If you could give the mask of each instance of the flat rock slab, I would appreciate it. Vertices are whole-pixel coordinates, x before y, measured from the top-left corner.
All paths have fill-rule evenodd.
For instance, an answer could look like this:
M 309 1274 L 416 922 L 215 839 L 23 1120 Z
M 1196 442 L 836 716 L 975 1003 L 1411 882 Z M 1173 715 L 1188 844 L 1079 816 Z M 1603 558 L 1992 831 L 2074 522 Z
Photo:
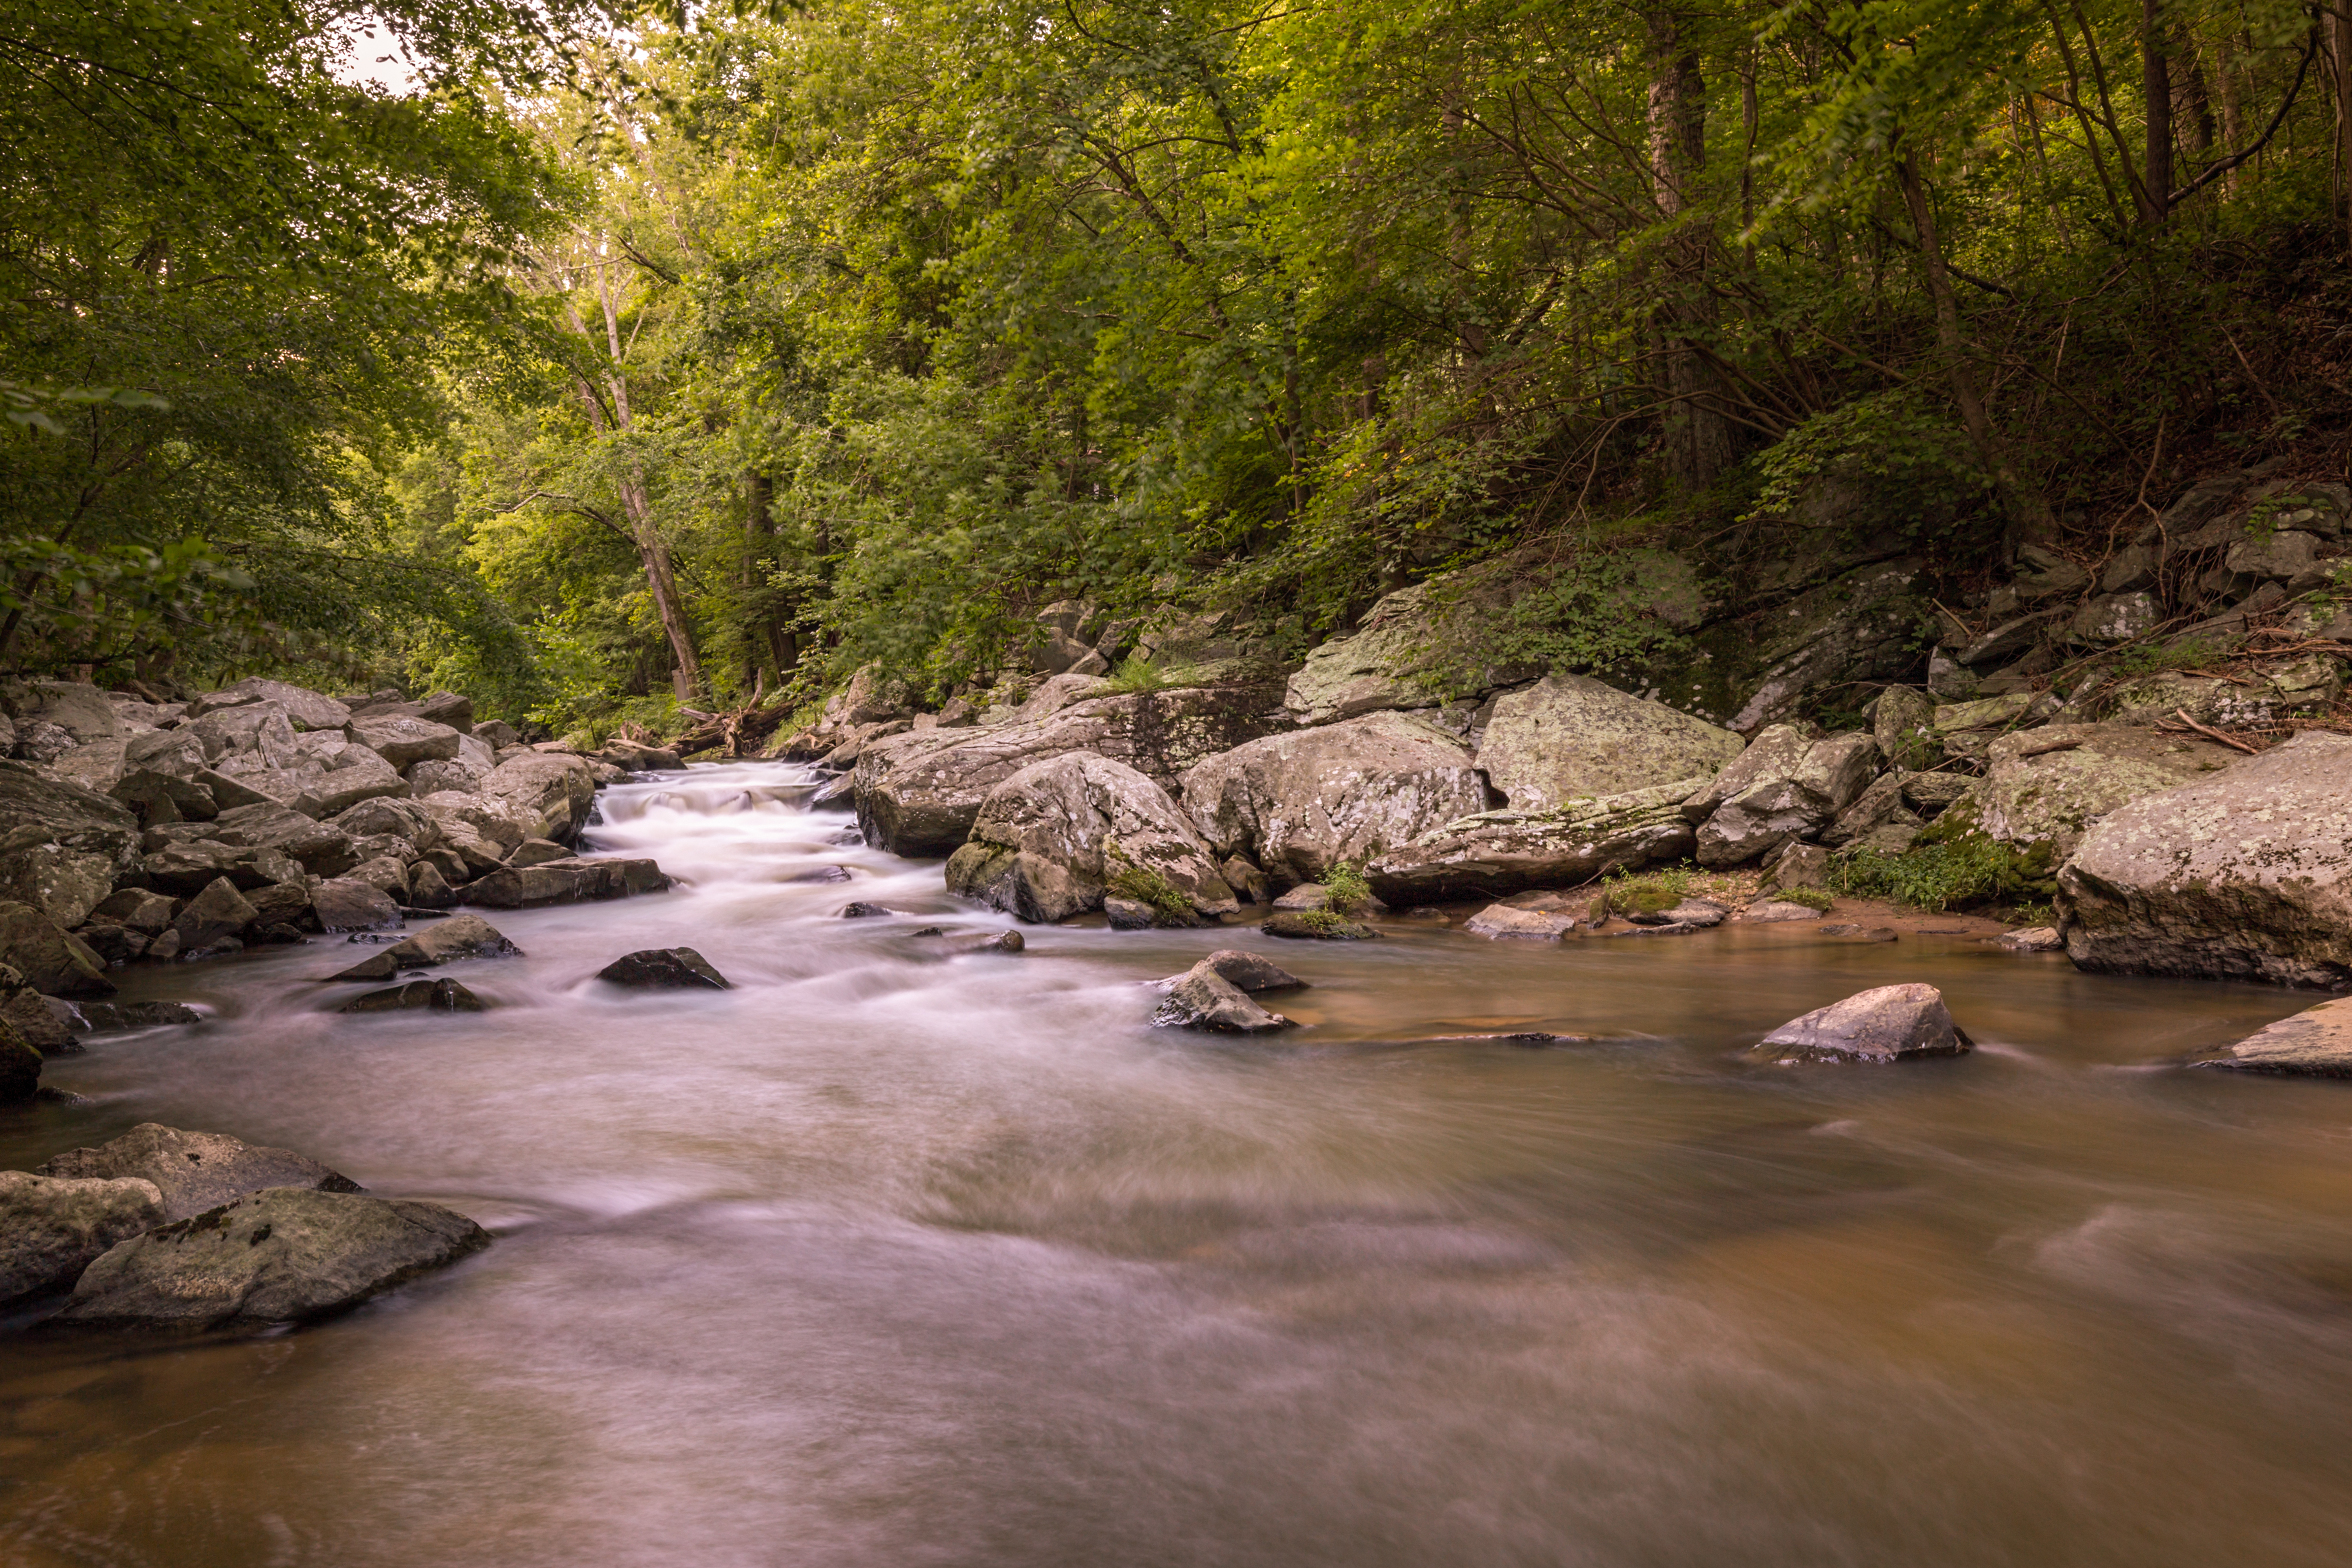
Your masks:
M 1493 939 L 1557 940 L 1575 930 L 1579 922 L 1575 915 L 1564 912 L 1553 912 L 1497 903 L 1477 912 L 1465 923 L 1464 930 L 1472 934 Z
M 1303 913 L 1287 912 L 1276 915 L 1258 928 L 1265 934 L 1278 938 L 1336 941 L 1360 941 L 1376 939 L 1380 933 L 1369 925 L 1328 915 L 1325 911 L 1310 911 Z
M 87 1268 L 56 1321 L 80 1326 L 186 1330 L 257 1327 L 315 1319 L 352 1306 L 489 1246 L 491 1237 L 471 1219 L 437 1205 L 283 1187 L 265 1190 L 120 1243 Z
M 166 1220 L 163 1194 L 152 1183 L 138 1179 L 64 1179 L 7 1170 L 0 1173 L 0 1306 L 70 1287 L 85 1268 L 114 1245 Z
M 115 1003 L 84 1003 L 79 1008 L 92 1032 L 121 1031 L 166 1026 L 199 1024 L 204 1016 L 187 1005 L 169 1002 L 152 1001 Z
M 1795 1018 L 1766 1037 L 1752 1051 L 1784 1066 L 1803 1063 L 1883 1063 L 1916 1058 L 1959 1055 L 1972 1048 L 1972 1042 L 1954 1023 L 1937 987 L 1923 983 L 1873 988 Z
M 475 994 L 454 980 L 446 977 L 434 980 L 415 980 L 395 986 L 363 994 L 340 1007 L 339 1013 L 358 1014 L 421 1010 L 482 1012 L 487 1006 Z
M 463 895 L 467 902 L 495 909 L 513 909 L 612 900 L 667 889 L 671 882 L 652 859 L 586 859 L 568 858 L 520 868 L 509 865 L 467 886 Z
M 1745 923 L 1767 923 L 1802 921 L 1815 921 L 1822 918 L 1823 912 L 1806 905 L 1784 900 L 1768 900 L 1745 907 L 1729 917 L 1736 921 Z
M 1218 973 L 1205 959 L 1175 982 L 1152 1016 L 1153 1026 L 1186 1028 L 1211 1032 L 1252 1034 L 1279 1031 L 1295 1026 L 1293 1021 L 1263 1008 L 1239 987 Z
M 600 971 L 597 977 L 620 986 L 650 989 L 689 988 L 730 989 L 731 985 L 699 952 L 690 948 L 681 947 L 669 949 L 642 950 L 625 955 Z
M 229 1135 L 184 1131 L 147 1122 L 102 1145 L 60 1153 L 38 1168 L 37 1174 L 68 1179 L 137 1178 L 152 1183 L 162 1194 L 165 1221 L 187 1218 L 248 1194 L 268 1188 L 298 1187 L 348 1194 L 362 1191 L 356 1183 L 320 1163 L 290 1150 L 247 1144 Z
M 2352 1078 L 2352 996 L 2318 1005 L 2277 1021 L 2228 1047 L 2223 1054 L 2190 1063 L 2196 1067 L 2287 1076 Z

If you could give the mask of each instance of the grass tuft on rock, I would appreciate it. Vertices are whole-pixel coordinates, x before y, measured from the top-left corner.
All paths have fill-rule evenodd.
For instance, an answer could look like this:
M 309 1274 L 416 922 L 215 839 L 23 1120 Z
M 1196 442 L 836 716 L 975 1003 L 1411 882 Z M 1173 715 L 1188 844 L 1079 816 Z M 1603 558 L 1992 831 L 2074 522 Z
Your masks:
M 1150 906 L 1158 915 L 1171 921 L 1190 924 L 1196 914 L 1190 900 L 1162 873 L 1123 859 L 1121 866 L 1108 877 L 1107 887 L 1112 894 Z
M 1359 866 L 1353 861 L 1341 860 L 1331 867 L 1323 879 L 1327 896 L 1327 909 L 1339 915 L 1354 913 L 1370 902 L 1372 895 L 1369 883 Z
M 1832 857 L 1828 878 L 1832 891 L 1849 896 L 1882 900 L 1937 912 L 1962 906 L 2004 903 L 2013 905 L 2049 900 L 2056 891 L 2050 846 L 2042 843 L 2024 852 L 1980 832 L 1969 831 L 1937 842 L 1921 844 L 1900 855 L 1868 849 L 1849 849 Z M 1795 900 L 1796 891 L 1781 895 Z
M 1620 915 L 1661 913 L 1680 904 L 1690 893 L 1696 871 L 1687 865 L 1654 869 L 1634 877 L 1622 869 L 1610 876 L 1605 889 L 1611 912 Z

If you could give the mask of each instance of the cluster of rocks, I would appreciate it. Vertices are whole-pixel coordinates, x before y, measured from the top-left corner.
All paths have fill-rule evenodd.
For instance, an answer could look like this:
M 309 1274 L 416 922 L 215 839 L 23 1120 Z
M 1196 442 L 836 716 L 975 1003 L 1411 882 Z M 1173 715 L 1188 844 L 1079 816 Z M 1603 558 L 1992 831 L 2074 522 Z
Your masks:
M 412 702 L 394 690 L 339 699 L 279 681 L 254 678 L 181 702 L 55 680 L 0 688 L 0 956 L 35 991 L 56 1000 L 108 996 L 115 988 L 108 971 L 135 961 L 193 961 L 323 933 L 381 931 L 465 903 L 499 910 L 616 898 L 668 886 L 652 860 L 581 859 L 573 851 L 593 817 L 595 789 L 626 775 L 618 762 L 573 754 L 558 743 L 527 745 L 504 723 L 476 723 L 468 700 L 445 691 Z M 467 1006 L 448 987 L 425 987 L 431 998 L 397 1005 Z M 676 765 L 668 753 L 623 745 L 627 762 Z M 38 1020 L 12 1011 L 6 1016 L 37 1051 Z
M 2014 582 L 1940 608 L 1925 590 L 1924 563 L 1901 558 L 1844 568 L 1741 620 L 1703 680 L 1656 670 L 1640 693 L 1584 677 L 1490 668 L 1467 693 L 1437 681 L 1433 650 L 1457 636 L 1461 607 L 1430 584 L 1395 593 L 1286 673 L 1192 632 L 1192 682 L 1138 690 L 1094 671 L 1109 655 L 1062 658 L 1099 618 L 1081 605 L 1055 605 L 1039 646 L 1060 650 L 1031 672 L 923 713 L 899 685 L 869 668 L 776 754 L 819 761 L 836 775 L 820 794 L 853 805 L 868 842 L 904 855 L 947 855 L 951 890 L 1030 921 L 1106 910 L 1118 925 L 1184 925 L 1260 918 L 1268 898 L 1353 867 L 1385 907 L 1501 900 L 1471 925 L 1483 935 L 1553 935 L 1595 923 L 1577 911 L 1517 902 L 1661 861 L 1761 869 L 1765 894 L 1823 888 L 1838 855 L 1902 855 L 1929 844 L 1995 852 L 2053 900 L 2060 920 L 2043 937 L 2088 968 L 2352 984 L 2352 738 L 2310 728 L 2260 755 L 2231 726 L 2308 721 L 2341 696 L 2352 621 L 2326 594 L 2352 544 L 2352 491 L 2247 472 L 2200 483 L 2116 558 L 2093 567 L 2029 548 Z M 2233 676 L 2134 666 L 2117 648 L 2291 647 Z M 1812 918 L 1817 898 L 1643 918 L 1631 931 L 1696 931 L 1722 919 Z M 1829 730 L 1797 716 L 1828 688 L 1870 697 L 1858 729 Z M 2159 604 L 2200 595 L 2216 613 L 2154 637 Z M 1921 631 L 1941 640 L 1921 671 Z
M 192 1331 L 251 1328 L 301 1321 L 338 1312 L 490 1245 L 489 1235 L 466 1216 L 435 1204 L 376 1198 L 331 1168 L 294 1152 L 148 1122 L 104 1144 L 60 1154 L 33 1172 L 0 1171 L 0 1310 L 19 1310 L 63 1298 L 48 1321 L 63 1326 Z

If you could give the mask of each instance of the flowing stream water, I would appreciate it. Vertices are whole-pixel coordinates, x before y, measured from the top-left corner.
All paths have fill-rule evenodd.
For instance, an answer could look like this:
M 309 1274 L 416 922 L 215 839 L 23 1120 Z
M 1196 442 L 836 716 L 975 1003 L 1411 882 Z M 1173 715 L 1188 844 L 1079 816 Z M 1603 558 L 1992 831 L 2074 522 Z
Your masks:
M 807 770 L 744 763 L 606 790 L 599 851 L 654 856 L 684 884 L 670 895 L 494 917 L 528 956 L 449 969 L 493 1005 L 485 1015 L 336 1016 L 318 979 L 365 952 L 327 940 L 188 969 L 125 971 L 126 992 L 199 1003 L 207 1025 L 99 1038 L 48 1076 L 98 1103 L 0 1117 L 0 1166 L 25 1166 L 149 1120 L 303 1150 L 383 1194 L 446 1202 L 498 1234 L 490 1251 L 330 1322 L 260 1338 L 149 1342 L 37 1332 L 0 1338 L 0 1563 L 52 1565 L 2268 1565 L 2352 1563 L 2352 1086 L 2177 1071 L 2166 1065 L 2314 1000 L 2253 986 L 2106 978 L 1934 935 L 1858 946 L 1800 927 L 1731 928 L 1679 939 L 1513 945 L 1401 921 L 1375 943 L 1280 943 L 1244 931 L 1032 931 L 1026 953 L 949 956 L 914 929 L 1003 930 L 945 896 L 940 868 L 863 848 L 845 816 L 806 812 Z M 1979 1050 L 1898 1068 L 1759 1067 L 1738 1050 L 1785 1018 L 1868 985 L 1936 983 Z M 1314 988 L 1265 998 L 1308 1026 L 1266 1042 L 1151 1030 L 1149 981 L 1228 944 L 1268 951 Z M 727 993 L 623 993 L 591 977 L 624 951 L 691 944 L 735 983 Z M 1465 1037 L 1533 1029 L 1599 1037 L 1541 1050 Z M 852 897 L 922 918 L 841 920 Z

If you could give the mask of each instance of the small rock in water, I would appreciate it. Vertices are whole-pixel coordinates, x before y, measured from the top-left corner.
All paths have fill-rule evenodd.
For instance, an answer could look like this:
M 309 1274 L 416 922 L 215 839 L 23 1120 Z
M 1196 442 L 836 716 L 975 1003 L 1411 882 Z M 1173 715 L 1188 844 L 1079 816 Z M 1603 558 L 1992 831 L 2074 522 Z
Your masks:
M 863 901 L 853 901 L 838 911 L 838 918 L 854 919 L 893 916 L 898 912 L 883 905 Z
M 2192 1062 L 2190 1066 L 2273 1075 L 2336 1078 L 2352 1078 L 2352 996 L 2320 1004 L 2276 1021 L 2216 1056 Z
M 1820 920 L 1823 912 L 1803 904 L 1785 900 L 1769 900 L 1747 906 L 1732 917 L 1737 921 L 1750 923 Z
M 631 988 L 731 988 L 730 984 L 700 953 L 689 947 L 642 950 L 623 956 L 599 972 L 597 978 Z
M 1280 938 L 1336 941 L 1360 941 L 1376 938 L 1380 933 L 1368 925 L 1330 915 L 1325 910 L 1278 913 L 1259 927 L 1265 934 Z
M 1195 968 L 1204 965 L 1241 991 L 1248 993 L 1306 987 L 1307 983 L 1297 978 L 1266 957 L 1243 950 L 1218 950 L 1199 962 Z M 1187 977 L 1181 973 L 1151 983 L 1164 990 L 1171 988 Z
M 1115 930 L 1135 930 L 1149 929 L 1156 923 L 1157 912 L 1151 905 L 1143 901 L 1113 894 L 1106 897 L 1104 907 L 1110 927 Z
M 418 979 L 400 985 L 361 994 L 337 1010 L 342 1013 L 372 1013 L 419 1009 L 478 1012 L 487 1006 L 475 994 L 454 980 L 446 977 L 434 980 Z
M 941 937 L 947 935 L 946 928 L 935 924 L 916 929 L 910 934 L 916 937 Z
M 388 1200 L 352 1194 L 280 1187 L 258 1192 L 117 1245 L 85 1269 L 56 1322 L 70 1325 L 198 1330 L 301 1321 L 341 1310 L 491 1245 L 488 1234 L 467 1216 L 433 1204 Z
M 550 839 L 525 838 L 507 858 L 505 864 L 516 869 L 525 869 L 537 866 L 571 858 L 572 852 Z
M 462 959 L 521 956 L 521 951 L 498 930 L 476 915 L 458 915 L 437 923 L 384 950 L 398 968 L 421 968 Z
M 305 1187 L 329 1192 L 353 1193 L 362 1190 L 346 1176 L 292 1150 L 248 1144 L 226 1134 L 188 1131 L 147 1122 L 104 1144 L 60 1153 L 37 1169 L 37 1174 L 67 1179 L 114 1179 L 134 1177 L 153 1183 L 163 1197 L 165 1221 L 185 1218 L 264 1188 Z
M 93 1032 L 118 1031 L 162 1026 L 201 1024 L 203 1016 L 184 1004 L 152 1001 L 121 1003 L 86 1003 L 79 1008 Z
M 391 979 L 398 973 L 399 964 L 388 949 L 376 952 L 364 960 L 328 977 L 329 981 L 368 982 Z
M 792 884 L 842 884 L 852 880 L 852 875 L 846 868 L 837 865 L 831 865 L 783 878 L 783 881 Z
M 1578 922 L 1573 915 L 1496 903 L 1479 911 L 1466 921 L 1463 929 L 1469 933 L 1493 939 L 1526 939 L 1555 941 L 1576 929 Z
M 166 1220 L 162 1193 L 150 1182 L 136 1178 L 55 1178 L 15 1171 L 0 1172 L 0 1308 L 29 1297 L 68 1288 L 88 1265 L 117 1243 Z
M 1811 1062 L 1882 1063 L 1914 1058 L 1958 1055 L 1972 1048 L 1972 1042 L 1954 1023 L 1937 987 L 1921 983 L 1873 988 L 1793 1019 L 1765 1037 L 1752 1051 L 1785 1065 Z
M 1272 907 L 1277 911 L 1304 911 L 1323 910 L 1328 907 L 1329 895 L 1326 885 L 1313 882 L 1297 884 L 1276 899 Z
M 1176 982 L 1152 1016 L 1153 1026 L 1187 1028 L 1223 1033 L 1264 1033 L 1295 1026 L 1291 1020 L 1259 1006 L 1238 986 L 1222 975 L 1204 959 Z
M 2055 927 L 2044 926 L 2021 929 L 2005 933 L 1996 940 L 2000 947 L 2013 952 L 2033 953 L 2063 951 L 2065 942 Z
M 1857 924 L 1842 923 L 1822 925 L 1817 931 L 1823 936 L 1853 938 L 1870 942 L 1890 942 L 1899 940 L 1898 933 L 1892 929 L 1885 927 L 1865 928 Z
M 948 944 L 950 952 L 959 954 L 994 952 L 1015 954 L 1025 950 L 1025 941 L 1019 931 L 1007 931 L 992 936 L 973 935 L 954 939 Z

